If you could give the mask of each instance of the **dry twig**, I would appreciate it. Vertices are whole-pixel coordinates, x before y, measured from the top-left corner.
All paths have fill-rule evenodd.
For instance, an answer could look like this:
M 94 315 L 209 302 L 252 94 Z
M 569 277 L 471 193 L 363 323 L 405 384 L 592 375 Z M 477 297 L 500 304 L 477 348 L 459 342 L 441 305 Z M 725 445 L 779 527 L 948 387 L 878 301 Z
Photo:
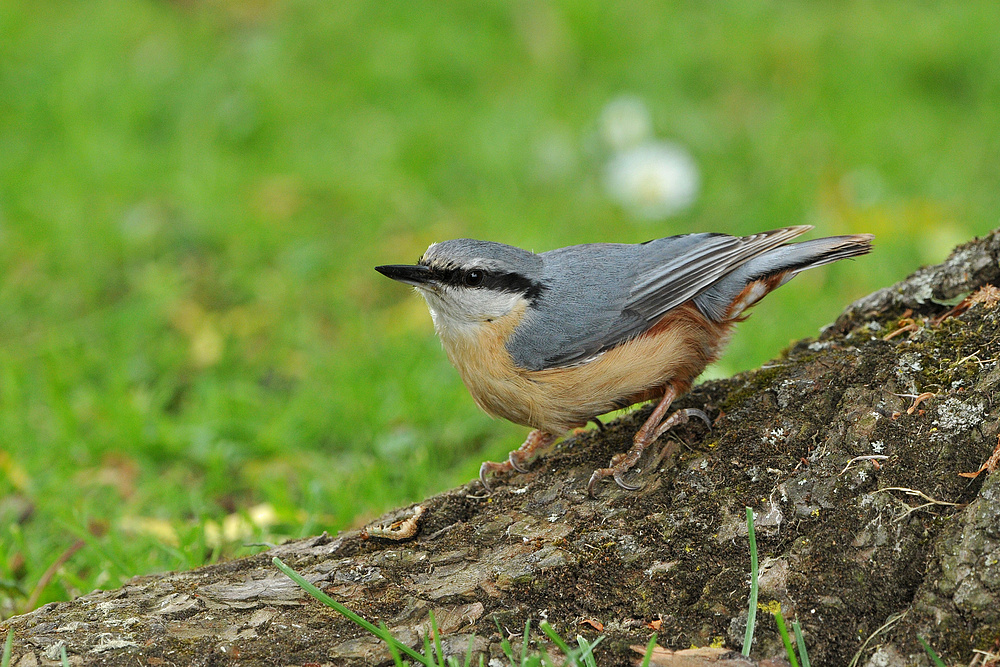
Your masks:
M 913 512 L 927 507 L 935 505 L 955 507 L 965 507 L 967 504 L 959 503 L 953 503 L 934 499 L 918 490 L 902 487 L 887 487 L 875 490 L 873 493 L 889 491 L 900 491 L 909 495 L 921 497 L 928 502 L 924 504 L 916 506 L 907 506 L 907 510 L 900 516 L 893 521 L 899 521 L 905 518 Z

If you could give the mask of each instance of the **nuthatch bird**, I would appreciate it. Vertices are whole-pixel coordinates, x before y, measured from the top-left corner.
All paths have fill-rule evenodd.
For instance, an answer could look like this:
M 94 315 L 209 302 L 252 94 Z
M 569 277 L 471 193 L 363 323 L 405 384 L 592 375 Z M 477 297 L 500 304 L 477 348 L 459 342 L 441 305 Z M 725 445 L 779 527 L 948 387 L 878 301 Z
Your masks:
M 388 265 L 375 268 L 387 277 L 414 286 L 426 301 L 445 351 L 478 405 L 488 413 L 534 429 L 504 463 L 484 462 L 479 474 L 485 488 L 487 474 L 524 470 L 525 461 L 538 449 L 552 444 L 560 435 L 607 412 L 659 398 L 658 404 L 634 437 L 630 451 L 613 457 L 608 467 L 595 470 L 587 486 L 590 494 L 598 481 L 610 475 L 623 489 L 636 490 L 622 476 L 637 463 L 644 449 L 670 429 L 694 416 L 709 422 L 703 411 L 688 408 L 666 416 L 672 401 L 689 390 L 696 377 L 721 354 L 735 323 L 745 318 L 744 311 L 800 271 L 870 252 L 872 234 L 829 237 L 786 244 L 812 227 L 794 226 L 742 237 L 713 233 L 679 235 L 637 244 L 596 243 L 561 248 L 538 254 L 495 242 L 461 239 L 432 244 L 415 265 Z

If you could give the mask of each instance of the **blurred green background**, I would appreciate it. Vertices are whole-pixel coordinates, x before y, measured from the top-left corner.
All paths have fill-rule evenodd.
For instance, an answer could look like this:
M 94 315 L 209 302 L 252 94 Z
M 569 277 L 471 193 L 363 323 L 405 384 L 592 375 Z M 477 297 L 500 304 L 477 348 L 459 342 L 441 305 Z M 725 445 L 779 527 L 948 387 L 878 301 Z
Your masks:
M 637 241 L 696 230 L 745 234 L 790 224 L 814 223 L 817 234 L 874 232 L 875 254 L 806 273 L 759 305 L 712 374 L 727 375 L 771 359 L 793 339 L 812 335 L 852 300 L 943 257 L 953 244 L 996 226 L 1000 189 L 1000 12 L 996 2 L 747 2 L 723 3 L 242 1 L 16 1 L 0 2 L 0 616 L 91 590 L 114 587 L 134 574 L 187 567 L 260 549 L 249 544 L 340 529 L 474 477 L 482 459 L 501 459 L 527 431 L 479 413 L 440 349 L 421 298 L 372 271 L 375 264 L 412 262 L 431 241 L 467 235 L 540 250 L 587 241 Z M 672 216 L 649 220 L 606 191 L 608 105 L 625 95 L 646 112 L 653 137 L 683 147 L 697 167 L 702 185 L 692 205 Z

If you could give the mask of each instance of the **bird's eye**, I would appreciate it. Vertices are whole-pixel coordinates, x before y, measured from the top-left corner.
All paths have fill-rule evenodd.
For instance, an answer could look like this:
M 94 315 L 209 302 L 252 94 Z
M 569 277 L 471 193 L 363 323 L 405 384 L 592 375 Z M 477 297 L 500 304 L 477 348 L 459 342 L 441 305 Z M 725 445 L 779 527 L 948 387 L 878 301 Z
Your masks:
M 464 277 L 464 284 L 471 287 L 476 287 L 481 285 L 485 278 L 485 271 L 473 269 L 467 272 Z

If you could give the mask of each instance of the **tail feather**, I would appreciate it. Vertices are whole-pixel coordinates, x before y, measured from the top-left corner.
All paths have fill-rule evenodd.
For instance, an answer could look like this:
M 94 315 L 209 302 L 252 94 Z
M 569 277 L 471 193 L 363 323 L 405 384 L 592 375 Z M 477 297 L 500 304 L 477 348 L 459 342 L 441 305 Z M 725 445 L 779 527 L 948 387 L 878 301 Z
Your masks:
M 871 233 L 854 235 L 837 236 L 805 241 L 780 247 L 771 252 L 779 256 L 775 259 L 780 261 L 782 249 L 788 252 L 786 262 L 795 272 L 828 264 L 839 260 L 867 254 L 872 248 L 871 242 L 874 237 Z
M 871 252 L 872 234 L 858 234 L 815 239 L 780 246 L 746 262 L 694 298 L 695 304 L 704 315 L 716 321 L 735 319 L 747 308 L 755 303 L 772 290 L 785 283 L 801 271 Z

